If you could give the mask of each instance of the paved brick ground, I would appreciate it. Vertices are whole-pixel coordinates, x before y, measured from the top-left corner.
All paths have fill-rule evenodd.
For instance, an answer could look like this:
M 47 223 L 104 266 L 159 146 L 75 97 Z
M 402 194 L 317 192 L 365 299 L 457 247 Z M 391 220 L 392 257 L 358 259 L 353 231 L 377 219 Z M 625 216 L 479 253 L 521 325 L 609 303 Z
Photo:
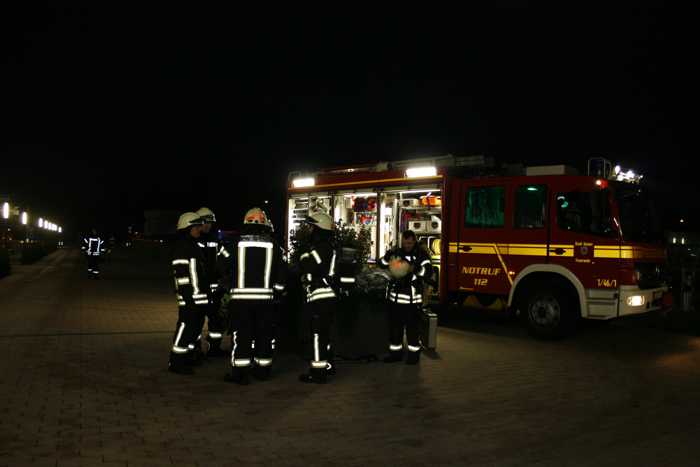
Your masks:
M 439 352 L 424 359 L 419 368 L 383 364 L 343 365 L 333 385 L 308 387 L 295 381 L 304 364 L 292 354 L 279 359 L 274 380 L 242 388 L 222 383 L 223 361 L 208 362 L 194 378 L 182 378 L 164 371 L 175 312 L 166 267 L 156 261 L 137 260 L 121 252 L 105 265 L 101 282 L 87 280 L 77 251 L 63 250 L 33 266 L 22 266 L 0 283 L 0 466 L 192 466 L 295 465 L 394 466 L 483 465 L 492 466 L 697 466 L 700 422 L 700 338 L 664 332 L 644 324 L 620 323 L 592 327 L 577 338 L 555 343 L 536 342 L 512 324 L 478 320 L 467 321 L 465 330 L 441 329 Z

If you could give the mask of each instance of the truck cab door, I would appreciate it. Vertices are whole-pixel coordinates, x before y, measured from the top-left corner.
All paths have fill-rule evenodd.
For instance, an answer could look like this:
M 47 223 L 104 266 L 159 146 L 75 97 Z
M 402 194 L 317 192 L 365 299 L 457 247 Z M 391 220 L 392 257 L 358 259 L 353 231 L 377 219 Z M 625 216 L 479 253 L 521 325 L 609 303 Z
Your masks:
M 549 180 L 545 177 L 527 177 L 527 180 L 521 179 L 514 181 L 512 188 L 513 192 L 513 226 L 511 240 L 509 244 L 509 273 L 513 278 L 517 278 L 519 273 L 529 266 L 547 263 L 549 235 L 549 221 L 551 217 Z
M 508 186 L 502 182 L 477 181 L 463 180 L 459 188 L 460 198 L 459 211 L 456 228 L 458 233 L 457 242 L 450 243 L 450 253 L 457 256 L 456 282 L 460 291 L 469 293 L 503 295 L 508 293 L 511 279 L 508 274 L 507 261 L 508 252 L 507 232 L 510 228 L 510 209 L 506 201 L 508 196 Z
M 619 283 L 620 255 L 620 237 L 613 213 L 612 195 L 606 187 L 597 186 L 587 178 L 579 182 L 557 187 L 552 193 L 552 215 L 550 241 L 548 248 L 548 263 L 563 266 L 581 282 L 585 290 L 588 310 L 581 310 L 582 316 L 601 319 L 617 316 L 617 295 Z

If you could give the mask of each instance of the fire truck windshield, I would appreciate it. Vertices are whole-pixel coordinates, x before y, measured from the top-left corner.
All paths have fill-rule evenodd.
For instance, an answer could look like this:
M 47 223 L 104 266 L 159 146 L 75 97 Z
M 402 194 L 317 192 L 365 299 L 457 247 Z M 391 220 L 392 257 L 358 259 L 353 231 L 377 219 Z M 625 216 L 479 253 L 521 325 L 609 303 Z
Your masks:
M 624 239 L 629 241 L 650 242 L 654 243 L 663 241 L 663 234 L 660 222 L 652 200 L 647 190 L 639 185 L 633 184 L 617 183 L 615 187 L 616 199 L 618 203 L 620 215 L 620 221 Z

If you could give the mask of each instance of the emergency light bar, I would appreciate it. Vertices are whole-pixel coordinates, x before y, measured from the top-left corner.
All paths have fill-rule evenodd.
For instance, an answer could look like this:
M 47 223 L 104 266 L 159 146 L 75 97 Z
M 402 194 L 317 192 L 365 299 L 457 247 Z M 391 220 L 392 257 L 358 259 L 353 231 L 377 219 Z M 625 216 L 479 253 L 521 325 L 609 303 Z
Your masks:
M 294 188 L 298 188 L 311 187 L 315 185 L 315 179 L 312 177 L 306 177 L 302 178 L 297 178 L 292 181 L 292 185 Z
M 433 166 L 426 166 L 424 167 L 415 167 L 406 169 L 405 173 L 407 178 L 415 178 L 437 176 L 437 168 Z
M 588 159 L 588 175 L 597 177 L 600 179 L 616 180 L 617 181 L 631 183 L 639 183 L 643 177 L 643 176 L 630 169 L 624 169 L 618 164 L 613 167 L 610 161 L 602 157 L 596 157 Z
M 632 183 L 639 183 L 643 176 L 644 175 L 637 174 L 631 169 L 624 171 L 618 164 L 614 170 L 615 174 L 614 176 L 617 181 Z

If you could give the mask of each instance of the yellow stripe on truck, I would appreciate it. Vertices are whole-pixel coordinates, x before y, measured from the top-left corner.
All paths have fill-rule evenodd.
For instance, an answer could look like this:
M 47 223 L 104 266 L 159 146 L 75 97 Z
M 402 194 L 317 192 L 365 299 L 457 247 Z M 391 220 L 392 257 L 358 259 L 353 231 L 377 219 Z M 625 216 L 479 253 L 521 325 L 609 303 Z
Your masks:
M 499 254 L 505 254 L 521 256 L 547 256 L 547 250 L 550 249 L 550 256 L 555 257 L 574 257 L 574 245 L 554 244 L 548 246 L 545 244 L 499 244 L 477 243 L 468 243 L 450 242 L 448 251 L 452 254 L 493 254 L 496 247 Z M 627 246 L 605 245 L 592 245 L 595 258 L 610 259 L 666 259 L 666 254 L 664 250 Z M 556 249 L 563 249 L 565 253 L 558 255 L 553 252 Z M 467 246 L 471 249 L 467 251 L 460 248 L 460 246 Z
M 594 258 L 599 258 L 620 259 L 620 252 L 619 248 L 611 249 L 594 248 Z
M 510 246 L 507 252 L 511 255 L 526 256 L 547 256 L 547 248 L 538 246 L 537 247 L 533 246 L 523 247 L 525 246 Z
M 506 254 L 524 256 L 547 256 L 547 244 L 495 244 L 473 243 L 466 243 L 462 244 L 456 243 L 449 243 L 449 252 L 453 254 L 490 254 L 494 253 L 494 248 L 497 248 L 500 254 Z M 558 256 L 573 256 L 573 245 L 553 245 L 549 248 L 561 248 L 565 250 L 564 254 Z M 470 247 L 470 250 L 467 251 L 460 249 L 460 245 Z

